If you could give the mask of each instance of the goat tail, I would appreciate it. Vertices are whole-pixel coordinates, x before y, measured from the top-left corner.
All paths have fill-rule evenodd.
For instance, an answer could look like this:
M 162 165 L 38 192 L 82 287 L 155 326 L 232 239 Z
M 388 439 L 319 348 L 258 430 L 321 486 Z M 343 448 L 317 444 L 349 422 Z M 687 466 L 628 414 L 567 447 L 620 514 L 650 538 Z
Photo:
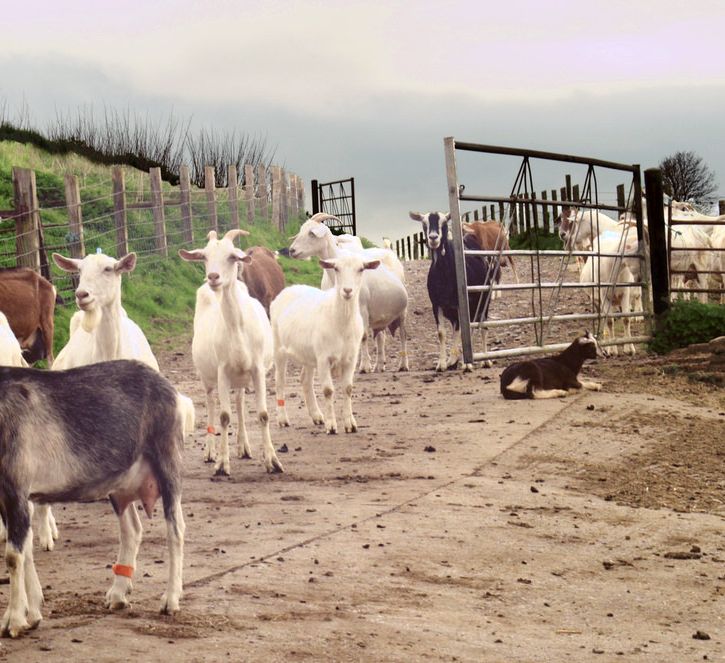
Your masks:
M 195 410 L 193 402 L 189 397 L 177 392 L 177 409 L 181 418 L 183 439 L 185 444 L 187 434 L 193 434 L 195 427 Z

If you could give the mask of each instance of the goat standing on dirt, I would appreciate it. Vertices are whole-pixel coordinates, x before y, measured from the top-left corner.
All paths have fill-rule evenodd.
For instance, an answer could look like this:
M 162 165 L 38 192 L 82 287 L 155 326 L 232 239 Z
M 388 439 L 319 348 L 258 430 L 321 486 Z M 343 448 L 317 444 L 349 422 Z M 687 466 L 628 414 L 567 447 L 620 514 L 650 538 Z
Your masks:
M 237 278 L 238 270 L 253 260 L 233 244 L 234 239 L 249 232 L 239 229 L 231 229 L 219 240 L 216 231 L 209 231 L 207 245 L 203 248 L 191 250 L 179 249 L 179 255 L 184 261 L 204 262 L 207 281 L 197 290 L 192 345 L 192 358 L 206 391 L 208 421 L 205 460 L 210 462 L 216 459 L 215 474 L 230 475 L 229 442 L 228 438 L 231 412 L 231 389 L 237 390 L 235 396 L 238 419 L 237 445 L 239 458 L 251 458 L 251 453 L 244 418 L 244 390 L 253 388 L 256 396 L 257 414 L 262 432 L 263 462 L 268 472 L 282 472 L 283 468 L 272 445 L 267 407 L 266 376 L 273 363 L 273 340 L 270 322 L 261 303 L 250 295 L 246 285 Z M 221 454 L 216 454 L 214 390 L 218 386 L 220 404 Z
M 435 368 L 437 372 L 457 367 L 459 362 L 460 326 L 458 308 L 457 282 L 453 244 L 448 239 L 450 215 L 439 212 L 422 213 L 410 211 L 410 218 L 422 223 L 432 258 L 427 279 L 427 287 L 438 332 L 439 348 L 439 358 Z M 493 262 L 486 256 L 470 256 L 465 256 L 466 281 L 468 286 L 490 286 L 496 277 Z M 469 292 L 468 298 L 470 319 L 474 322 L 484 322 L 487 318 L 491 291 Z M 463 236 L 464 248 L 472 250 L 482 250 L 475 235 L 467 234 Z M 446 354 L 446 325 L 440 314 L 449 321 L 453 329 L 450 357 Z M 483 329 L 484 352 L 487 346 L 487 330 Z M 469 371 L 473 366 L 465 366 Z M 485 364 L 490 367 L 490 361 Z
M 577 392 L 583 388 L 596 391 L 601 390 L 601 383 L 579 380 L 579 373 L 585 360 L 604 355 L 593 335 L 588 332 L 580 336 L 558 355 L 514 363 L 503 371 L 500 378 L 500 389 L 504 399 L 524 399 L 528 398 L 539 399 L 561 397 Z
M 134 502 L 139 499 L 149 517 L 158 498 L 162 497 L 169 549 L 169 577 L 161 608 L 162 612 L 177 612 L 181 595 L 184 524 L 181 508 L 181 478 L 182 422 L 177 406 L 177 392 L 163 376 L 139 362 L 124 360 L 94 364 L 66 371 L 42 371 L 24 368 L 0 367 L 0 509 L 7 528 L 6 562 L 10 578 L 9 605 L 0 624 L 1 634 L 15 637 L 40 623 L 43 594 L 33 560 L 30 501 L 41 503 L 93 501 L 109 497 L 120 523 L 120 548 L 114 569 L 114 581 L 106 596 L 106 606 L 112 609 L 126 608 L 143 529 Z

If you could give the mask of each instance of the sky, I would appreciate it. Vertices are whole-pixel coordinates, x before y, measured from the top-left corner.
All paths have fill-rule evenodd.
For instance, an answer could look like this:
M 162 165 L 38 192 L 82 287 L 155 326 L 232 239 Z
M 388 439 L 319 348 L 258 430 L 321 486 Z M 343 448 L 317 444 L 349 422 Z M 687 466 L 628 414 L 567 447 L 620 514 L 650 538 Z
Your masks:
M 580 2 L 527 0 L 450 2 L 410 1 L 254 0 L 131 0 L 108 3 L 86 0 L 12 2 L 0 0 L 3 41 L 0 51 L 0 100 L 11 109 L 26 104 L 39 127 L 60 112 L 88 105 L 126 109 L 153 117 L 191 118 L 194 125 L 261 136 L 275 151 L 275 161 L 301 176 L 307 184 L 314 178 L 324 182 L 355 176 L 359 233 L 375 241 L 408 235 L 418 229 L 407 212 L 448 209 L 443 138 L 450 135 L 461 141 L 572 154 L 652 167 L 677 150 L 694 150 L 716 174 L 719 198 L 725 198 L 725 3 L 720 0 L 616 0 Z M 521 161 L 512 158 L 460 155 L 459 178 L 471 193 L 509 195 Z M 535 190 L 560 188 L 565 170 L 581 180 L 576 170 L 532 162 Z M 621 174 L 607 174 L 615 179 L 600 182 L 600 192 L 612 194 Z

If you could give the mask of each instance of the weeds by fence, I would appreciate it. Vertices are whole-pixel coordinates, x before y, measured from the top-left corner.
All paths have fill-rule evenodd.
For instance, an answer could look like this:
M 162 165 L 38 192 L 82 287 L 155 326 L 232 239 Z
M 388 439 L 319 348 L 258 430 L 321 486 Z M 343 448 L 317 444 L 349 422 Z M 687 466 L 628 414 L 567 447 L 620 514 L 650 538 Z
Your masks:
M 100 192 L 98 185 L 92 188 L 92 195 L 82 187 L 78 176 L 53 177 L 43 174 L 43 187 L 38 186 L 35 170 L 13 167 L 13 209 L 0 210 L 0 267 L 29 267 L 41 272 L 61 293 L 73 287 L 72 278 L 56 268 L 50 256 L 53 251 L 79 258 L 98 249 L 109 255 L 120 256 L 134 250 L 140 258 L 172 256 L 179 247 L 204 243 L 208 231 L 215 230 L 221 234 L 232 228 L 247 226 L 257 218 L 269 220 L 275 229 L 284 230 L 288 223 L 304 214 L 304 188 L 301 178 L 276 166 L 269 167 L 246 164 L 247 178 L 244 187 L 240 185 L 235 165 L 229 165 L 225 179 L 230 185 L 220 188 L 215 187 L 214 166 L 207 167 L 206 186 L 202 189 L 191 185 L 188 167 L 181 165 L 179 187 L 161 181 L 160 168 L 151 168 L 148 174 L 140 178 L 136 172 L 116 165 L 112 170 L 112 179 L 101 184 L 107 193 Z

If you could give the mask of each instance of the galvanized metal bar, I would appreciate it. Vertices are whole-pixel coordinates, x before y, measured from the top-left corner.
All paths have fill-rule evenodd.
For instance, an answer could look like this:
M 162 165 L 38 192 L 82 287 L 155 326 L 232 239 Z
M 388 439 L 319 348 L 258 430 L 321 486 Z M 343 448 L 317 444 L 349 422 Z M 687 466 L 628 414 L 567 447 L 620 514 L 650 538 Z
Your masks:
M 468 292 L 485 292 L 490 290 L 503 291 L 530 290 L 541 288 L 546 289 L 562 288 L 571 289 L 579 289 L 595 287 L 601 288 L 612 287 L 641 287 L 643 282 L 614 283 L 603 281 L 601 282 L 585 282 L 581 283 L 567 282 L 563 283 L 553 282 L 547 283 L 507 284 L 495 286 L 485 285 L 468 287 Z
M 588 203 L 580 201 L 570 200 L 551 201 L 541 198 L 529 198 L 530 203 L 549 207 L 570 206 L 575 206 L 579 208 L 588 209 L 604 210 L 620 212 L 624 212 L 628 211 L 626 206 L 622 207 L 615 205 Z M 514 203 L 520 200 L 515 197 L 474 195 L 470 194 L 459 196 L 459 201 Z
M 455 152 L 456 145 L 453 137 L 445 137 L 444 142 L 444 147 L 449 200 L 450 221 L 453 238 L 454 257 L 456 273 L 459 320 L 463 352 L 464 364 L 468 365 L 473 363 L 473 351 L 470 324 L 470 315 L 467 292 L 467 286 L 462 234 Z
M 459 150 L 533 158 L 597 166 L 615 170 L 620 170 L 628 172 L 634 172 L 636 166 L 608 161 L 599 159 L 593 159 L 542 151 L 503 147 L 501 146 L 483 145 L 465 142 L 461 142 L 455 141 L 455 149 Z
M 519 356 L 551 353 L 563 350 L 571 344 L 569 343 L 558 343 L 542 346 L 533 346 L 517 348 L 474 353 L 473 357 L 474 361 L 481 361 L 485 360 Z M 600 347 L 608 347 L 616 345 L 649 343 L 653 337 L 649 335 L 642 335 L 638 336 L 624 337 L 609 341 L 599 341 Z

